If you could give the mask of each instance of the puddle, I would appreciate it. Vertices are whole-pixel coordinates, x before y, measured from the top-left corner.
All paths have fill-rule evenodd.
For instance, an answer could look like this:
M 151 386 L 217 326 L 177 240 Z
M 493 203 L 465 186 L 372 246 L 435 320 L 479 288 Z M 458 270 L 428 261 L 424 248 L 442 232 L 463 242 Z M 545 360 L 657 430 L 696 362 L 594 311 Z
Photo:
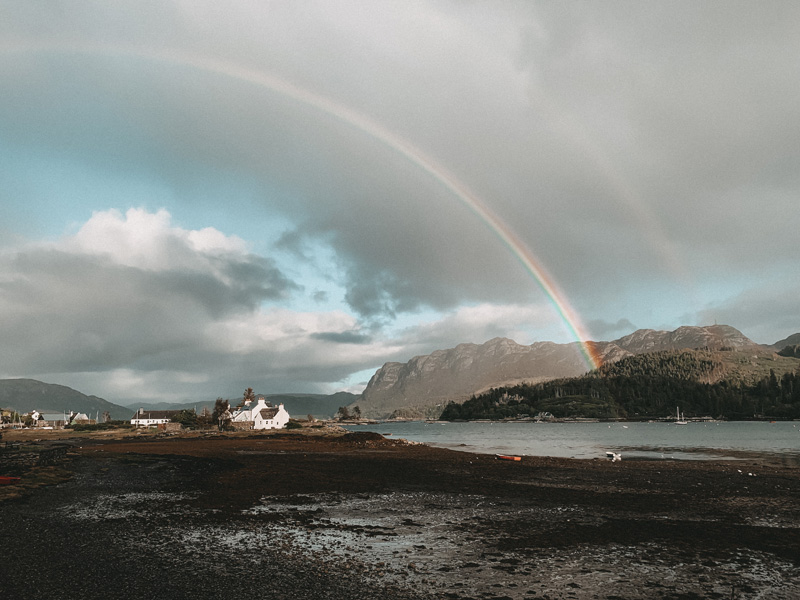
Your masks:
M 147 516 L 149 512 L 157 508 L 160 516 L 180 514 L 191 512 L 176 503 L 196 498 L 197 494 L 156 492 L 145 493 L 105 494 L 94 496 L 90 501 L 78 504 L 66 505 L 58 510 L 67 517 L 77 520 L 99 521 L 110 519 L 121 519 L 140 516 Z

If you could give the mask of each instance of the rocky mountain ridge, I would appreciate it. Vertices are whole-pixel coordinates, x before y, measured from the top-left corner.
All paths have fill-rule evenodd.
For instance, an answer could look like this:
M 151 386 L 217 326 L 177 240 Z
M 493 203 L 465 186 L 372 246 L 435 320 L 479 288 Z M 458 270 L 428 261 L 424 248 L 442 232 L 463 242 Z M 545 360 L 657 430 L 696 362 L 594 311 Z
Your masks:
M 762 348 L 733 327 L 725 325 L 713 325 L 711 326 L 683 326 L 673 331 L 666 331 L 647 329 L 638 330 L 629 335 L 615 340 L 611 343 L 632 354 L 669 350 L 700 348 L 718 349 L 726 347 L 739 349 L 747 347 Z
M 588 370 L 577 343 L 559 344 L 552 342 L 539 342 L 526 346 L 505 338 L 495 338 L 483 344 L 460 344 L 454 348 L 414 357 L 405 363 L 389 362 L 375 372 L 358 402 L 363 415 L 372 418 L 385 418 L 391 415 L 410 418 L 435 417 L 449 401 L 462 402 L 474 394 L 495 387 L 581 375 Z M 614 362 L 633 355 L 664 350 L 699 348 L 751 348 L 755 351 L 766 352 L 766 348 L 757 344 L 732 327 L 725 324 L 699 327 L 684 326 L 670 332 L 644 329 L 610 342 L 589 342 L 595 354 L 603 363 Z

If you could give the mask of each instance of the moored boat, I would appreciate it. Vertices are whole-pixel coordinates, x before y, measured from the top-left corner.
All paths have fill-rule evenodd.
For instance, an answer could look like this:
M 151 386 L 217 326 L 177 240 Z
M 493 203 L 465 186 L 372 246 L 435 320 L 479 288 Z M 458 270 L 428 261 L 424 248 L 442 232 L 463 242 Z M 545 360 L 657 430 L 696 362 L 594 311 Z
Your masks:
M 519 456 L 507 455 L 496 454 L 496 459 L 502 460 L 517 461 L 521 461 L 521 457 Z

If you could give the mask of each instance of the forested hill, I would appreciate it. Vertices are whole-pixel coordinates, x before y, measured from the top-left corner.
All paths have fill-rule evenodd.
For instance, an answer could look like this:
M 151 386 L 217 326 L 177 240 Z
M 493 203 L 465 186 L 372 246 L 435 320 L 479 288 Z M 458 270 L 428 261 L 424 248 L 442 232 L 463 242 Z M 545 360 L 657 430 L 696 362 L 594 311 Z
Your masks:
M 581 377 L 560 379 L 538 384 L 498 388 L 472 398 L 461 405 L 450 403 L 440 417 L 445 420 L 498 419 L 523 417 L 548 412 L 557 417 L 618 418 L 644 419 L 665 417 L 674 413 L 678 404 L 687 417 L 713 416 L 734 419 L 751 419 L 755 417 L 800 418 L 800 359 L 762 352 L 725 349 L 721 350 L 672 350 L 636 355 L 603 366 L 599 369 Z

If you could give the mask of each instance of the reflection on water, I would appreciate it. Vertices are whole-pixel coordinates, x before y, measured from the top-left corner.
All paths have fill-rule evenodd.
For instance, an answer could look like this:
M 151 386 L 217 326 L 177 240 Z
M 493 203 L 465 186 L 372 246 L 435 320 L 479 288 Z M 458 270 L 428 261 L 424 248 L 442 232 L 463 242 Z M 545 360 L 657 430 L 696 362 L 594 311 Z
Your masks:
M 745 459 L 769 460 L 800 465 L 800 424 L 796 422 L 726 422 L 694 423 L 678 426 L 673 423 L 522 423 L 483 422 L 475 423 L 387 422 L 375 425 L 349 426 L 352 431 L 371 431 L 437 446 L 472 452 L 579 458 L 604 458 L 607 450 L 622 452 L 625 459 L 728 460 Z

